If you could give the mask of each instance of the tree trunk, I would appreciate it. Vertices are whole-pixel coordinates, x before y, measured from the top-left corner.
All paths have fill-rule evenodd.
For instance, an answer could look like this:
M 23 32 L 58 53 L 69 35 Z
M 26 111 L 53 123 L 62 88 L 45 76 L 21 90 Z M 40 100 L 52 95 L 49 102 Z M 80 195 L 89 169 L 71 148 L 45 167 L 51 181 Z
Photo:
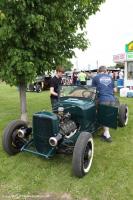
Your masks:
M 20 101 L 21 115 L 21 120 L 26 121 L 27 123 L 28 119 L 27 111 L 26 98 L 26 84 L 23 82 L 22 81 L 19 85 L 19 91 L 20 97 Z

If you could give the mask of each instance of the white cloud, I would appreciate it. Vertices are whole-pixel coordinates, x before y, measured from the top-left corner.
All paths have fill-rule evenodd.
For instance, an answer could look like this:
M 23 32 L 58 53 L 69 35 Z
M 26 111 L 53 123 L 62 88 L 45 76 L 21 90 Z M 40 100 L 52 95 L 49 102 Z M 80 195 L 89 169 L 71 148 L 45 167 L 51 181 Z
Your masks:
M 87 23 L 87 36 L 91 44 L 90 48 L 88 48 L 85 52 L 77 51 L 76 50 L 77 58 L 78 59 L 73 59 L 73 63 L 80 68 L 91 65 L 92 67 L 96 67 L 97 63 L 97 59 L 98 61 L 98 65 L 104 64 L 105 65 L 109 66 L 113 64 L 113 55 L 116 54 L 124 52 L 125 44 L 133 40 L 133 22 L 132 18 L 133 18 L 132 14 L 133 6 L 133 0 L 106 0 L 106 2 L 100 6 L 100 11 L 96 13 L 96 15 L 91 16 Z

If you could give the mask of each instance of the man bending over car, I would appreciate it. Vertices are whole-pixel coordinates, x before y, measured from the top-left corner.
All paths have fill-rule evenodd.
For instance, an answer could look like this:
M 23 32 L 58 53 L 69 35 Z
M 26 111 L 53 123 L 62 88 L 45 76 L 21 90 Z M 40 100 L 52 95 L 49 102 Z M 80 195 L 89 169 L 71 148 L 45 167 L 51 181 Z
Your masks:
M 98 104 L 113 105 L 115 105 L 115 101 L 114 92 L 116 92 L 116 88 L 114 87 L 114 83 L 110 75 L 107 74 L 107 68 L 104 66 L 100 66 L 99 68 L 99 72 L 92 80 L 92 86 L 97 88 L 96 89 L 98 94 Z M 103 140 L 108 142 L 112 142 L 112 139 L 109 131 L 109 127 L 104 126 L 104 131 L 101 137 L 102 139 Z

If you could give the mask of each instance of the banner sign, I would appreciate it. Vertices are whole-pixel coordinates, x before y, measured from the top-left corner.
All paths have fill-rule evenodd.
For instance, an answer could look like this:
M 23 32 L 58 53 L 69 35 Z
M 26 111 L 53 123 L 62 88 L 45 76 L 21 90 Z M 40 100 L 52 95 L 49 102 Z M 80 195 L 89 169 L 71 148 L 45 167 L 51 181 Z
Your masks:
M 118 54 L 113 56 L 113 60 L 115 63 L 124 62 L 126 59 L 126 54 L 124 53 L 120 53 L 122 54 Z
M 127 54 L 127 61 L 132 60 L 133 62 L 133 52 L 131 53 L 132 52 L 128 53 Z

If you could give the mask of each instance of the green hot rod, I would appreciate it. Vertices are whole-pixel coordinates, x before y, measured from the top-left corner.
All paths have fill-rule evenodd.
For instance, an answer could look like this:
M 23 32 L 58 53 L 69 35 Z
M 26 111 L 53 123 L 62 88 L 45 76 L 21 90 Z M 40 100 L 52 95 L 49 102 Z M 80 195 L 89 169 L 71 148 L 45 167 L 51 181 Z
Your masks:
M 8 124 L 4 131 L 3 138 L 3 148 L 9 155 L 13 155 L 19 152 L 24 151 L 32 153 L 47 158 L 53 157 L 56 153 L 60 153 L 73 154 L 72 159 L 72 170 L 75 176 L 82 177 L 89 172 L 92 163 L 94 151 L 93 134 L 100 128 L 104 125 L 113 128 L 117 128 L 118 125 L 122 127 L 126 125 L 128 121 L 128 109 L 127 105 L 120 104 L 118 100 L 116 102 L 116 106 L 97 105 L 96 100 L 96 89 L 91 87 L 85 86 L 62 86 L 60 90 L 60 97 L 59 102 L 54 112 L 46 112 L 44 111 L 33 114 L 32 127 L 29 127 L 26 122 L 19 120 L 15 120 Z

